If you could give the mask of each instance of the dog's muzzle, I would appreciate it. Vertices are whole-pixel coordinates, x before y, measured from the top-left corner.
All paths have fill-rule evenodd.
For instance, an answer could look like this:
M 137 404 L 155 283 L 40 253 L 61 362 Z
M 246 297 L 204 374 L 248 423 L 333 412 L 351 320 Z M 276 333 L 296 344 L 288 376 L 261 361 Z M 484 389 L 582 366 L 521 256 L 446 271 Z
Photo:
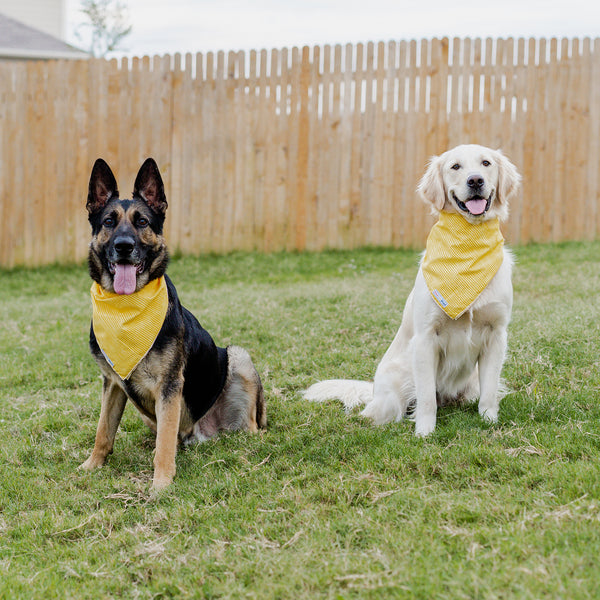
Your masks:
M 477 193 L 473 194 L 467 199 L 465 201 L 461 201 L 453 191 L 452 196 L 459 209 L 474 216 L 480 216 L 486 213 L 489 209 L 493 198 L 494 193 L 493 191 L 487 198 Z

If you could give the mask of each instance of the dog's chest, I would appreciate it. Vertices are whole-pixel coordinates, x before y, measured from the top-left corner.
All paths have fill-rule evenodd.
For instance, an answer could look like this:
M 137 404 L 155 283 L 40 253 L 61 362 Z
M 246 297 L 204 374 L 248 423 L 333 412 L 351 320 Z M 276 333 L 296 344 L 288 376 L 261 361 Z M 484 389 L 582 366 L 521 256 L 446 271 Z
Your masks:
M 494 318 L 494 311 L 487 307 L 482 310 L 470 310 L 456 320 L 446 320 L 445 326 L 439 329 L 437 337 L 441 360 L 453 363 L 458 370 L 462 364 L 467 369 L 472 369 L 485 349 L 489 339 L 494 333 L 497 328 L 502 326 L 498 319 Z
M 481 340 L 481 332 L 479 327 L 473 320 L 471 311 L 469 311 L 456 320 L 445 319 L 444 327 L 438 328 L 438 333 L 437 338 L 441 359 L 451 360 L 455 362 L 459 362 L 463 361 L 470 363 L 477 357 Z
M 148 356 L 132 374 L 129 379 L 123 382 L 123 387 L 129 398 L 140 411 L 152 417 L 156 416 L 156 403 L 161 396 L 161 384 L 151 373 L 145 366 L 144 362 L 148 360 Z
M 142 360 L 127 379 L 123 380 L 108 363 L 100 351 L 94 352 L 94 356 L 104 376 L 118 385 L 126 394 L 140 412 L 154 419 L 156 414 L 156 402 L 164 395 L 165 387 L 169 381 L 176 385 L 179 378 L 179 385 L 183 387 L 182 367 L 173 364 L 172 355 L 170 364 L 167 360 L 163 352 L 152 349 Z

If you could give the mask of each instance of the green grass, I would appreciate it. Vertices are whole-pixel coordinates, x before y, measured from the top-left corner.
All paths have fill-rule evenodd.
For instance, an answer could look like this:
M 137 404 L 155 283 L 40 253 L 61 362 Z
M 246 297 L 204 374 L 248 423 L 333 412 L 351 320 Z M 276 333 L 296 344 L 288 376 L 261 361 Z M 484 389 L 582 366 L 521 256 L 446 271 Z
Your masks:
M 75 470 L 92 448 L 99 409 L 101 380 L 86 346 L 90 315 L 87 275 L 84 266 L 0 271 L 0 598 L 247 598 L 268 599 L 361 598 L 486 599 L 597 598 L 600 587 L 600 437 L 599 366 L 600 314 L 598 264 L 600 242 L 522 247 L 516 249 L 515 303 L 504 375 L 511 392 L 502 402 L 498 426 L 484 424 L 474 408 L 440 410 L 436 432 L 427 440 L 415 439 L 410 421 L 378 428 L 353 413 L 347 416 L 337 403 L 318 405 L 303 402 L 297 392 L 318 379 L 332 377 L 369 378 L 399 325 L 403 304 L 416 274 L 417 253 L 391 250 L 267 255 L 241 254 L 175 259 L 169 270 L 185 305 L 192 309 L 220 345 L 236 342 L 248 348 L 264 380 L 268 404 L 269 430 L 258 435 L 233 434 L 178 452 L 175 484 L 158 496 L 151 495 L 153 437 L 128 406 L 117 437 L 115 451 L 103 469 L 89 474 Z

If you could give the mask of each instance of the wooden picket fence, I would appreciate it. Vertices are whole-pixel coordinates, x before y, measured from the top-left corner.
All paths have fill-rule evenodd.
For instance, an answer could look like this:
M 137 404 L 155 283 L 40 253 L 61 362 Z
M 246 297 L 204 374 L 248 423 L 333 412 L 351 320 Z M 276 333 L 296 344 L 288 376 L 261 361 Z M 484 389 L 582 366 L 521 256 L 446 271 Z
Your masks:
M 110 60 L 0 62 L 0 267 L 79 261 L 86 256 L 89 237 L 85 206 L 90 169 L 96 157 L 106 158 L 116 174 L 122 198 L 130 195 L 136 172 L 145 157 L 153 155 L 161 168 L 169 201 L 166 234 L 171 249 L 186 253 L 225 252 L 237 249 L 269 251 L 356 247 L 366 245 L 422 247 L 432 219 L 414 191 L 429 157 L 455 145 L 470 142 L 501 148 L 523 175 L 523 189 L 512 205 L 511 217 L 503 232 L 511 244 L 595 238 L 600 230 L 600 40 L 437 39 L 276 50 Z

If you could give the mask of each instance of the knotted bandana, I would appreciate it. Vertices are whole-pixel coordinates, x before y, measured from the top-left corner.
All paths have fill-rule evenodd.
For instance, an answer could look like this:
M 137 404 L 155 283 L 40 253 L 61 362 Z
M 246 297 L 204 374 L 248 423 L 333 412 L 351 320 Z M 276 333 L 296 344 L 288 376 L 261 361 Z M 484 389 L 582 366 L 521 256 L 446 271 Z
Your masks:
M 149 282 L 144 288 L 127 296 L 107 291 L 95 282 L 91 285 L 91 293 L 93 313 L 92 324 L 96 339 L 107 361 L 122 379 L 127 379 L 152 347 L 164 322 L 168 306 L 168 292 L 164 276 Z
M 432 229 L 427 239 L 426 250 L 421 266 L 429 291 L 436 302 L 449 317 L 456 320 L 472 305 L 495 275 L 503 261 L 503 239 L 497 218 L 475 224 L 470 223 L 457 213 L 441 212 L 439 220 Z

